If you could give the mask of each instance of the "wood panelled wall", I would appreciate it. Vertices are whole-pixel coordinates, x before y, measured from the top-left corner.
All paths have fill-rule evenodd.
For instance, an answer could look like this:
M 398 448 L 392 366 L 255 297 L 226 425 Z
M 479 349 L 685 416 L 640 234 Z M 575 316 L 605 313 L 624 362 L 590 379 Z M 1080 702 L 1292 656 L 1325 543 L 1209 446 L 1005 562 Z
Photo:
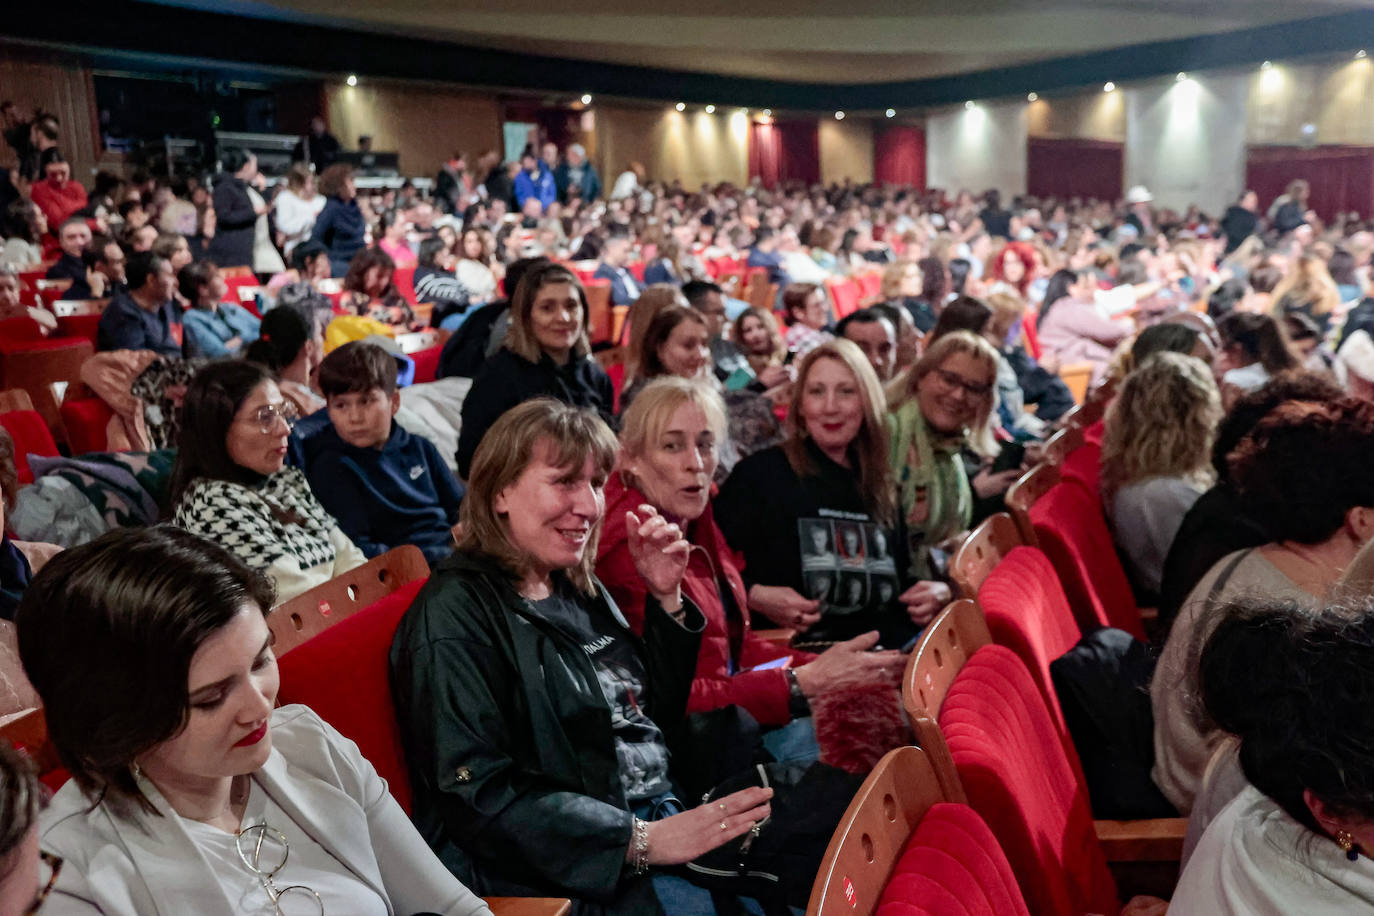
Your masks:
M 59 147 L 73 165 L 73 176 L 89 187 L 101 152 L 94 88 L 90 69 L 76 56 L 36 50 L 0 43 L 0 101 L 10 100 L 32 112 L 39 109 L 52 113 L 59 119 L 61 128 Z M 14 152 L 0 140 L 0 164 L 11 168 L 15 163 Z

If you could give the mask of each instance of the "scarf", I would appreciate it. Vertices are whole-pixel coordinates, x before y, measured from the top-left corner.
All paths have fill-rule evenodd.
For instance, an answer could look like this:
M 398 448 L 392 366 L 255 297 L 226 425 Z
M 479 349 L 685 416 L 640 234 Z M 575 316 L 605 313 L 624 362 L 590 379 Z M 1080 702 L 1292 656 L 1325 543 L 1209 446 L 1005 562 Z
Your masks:
M 930 547 L 969 527 L 972 513 L 972 493 L 960 456 L 966 433 L 945 437 L 930 430 L 920 412 L 918 403 L 913 397 L 891 414 L 890 459 L 898 487 L 899 507 L 905 522 L 910 550 L 910 573 L 918 580 L 937 578 Z

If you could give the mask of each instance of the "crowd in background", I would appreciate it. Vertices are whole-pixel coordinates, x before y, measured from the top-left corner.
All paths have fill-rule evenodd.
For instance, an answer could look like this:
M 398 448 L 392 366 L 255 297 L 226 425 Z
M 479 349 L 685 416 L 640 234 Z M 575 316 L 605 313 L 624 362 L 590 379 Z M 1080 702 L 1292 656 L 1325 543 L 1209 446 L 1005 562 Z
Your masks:
M 94 845 L 153 828 L 168 862 L 228 895 L 262 892 L 252 873 L 225 875 L 254 811 L 308 852 L 295 878 L 319 900 L 367 899 L 373 911 L 483 912 L 472 894 L 570 896 L 583 912 L 715 913 L 711 896 L 679 870 L 766 819 L 772 790 L 748 788 L 689 805 L 730 773 L 685 769 L 738 733 L 690 730 L 712 712 L 741 709 L 772 761 L 816 767 L 848 722 L 826 699 L 855 690 L 888 709 L 909 648 L 953 595 L 947 559 L 972 526 L 992 514 L 1087 390 L 1107 399 L 1098 494 L 1139 605 L 1161 608 L 1152 695 L 1154 768 L 1140 793 L 1160 816 L 1192 813 L 1197 834 L 1180 893 L 1196 903 L 1237 881 L 1259 900 L 1299 896 L 1284 876 L 1296 861 L 1331 876 L 1333 908 L 1374 901 L 1366 860 L 1342 873 L 1338 861 L 1363 845 L 1372 769 L 1361 714 L 1370 613 L 1348 590 L 1374 532 L 1367 458 L 1374 443 L 1374 226 L 1352 213 L 1321 221 L 1300 178 L 1266 209 L 1249 190 L 1222 214 L 1158 206 L 1143 186 L 1116 202 L 873 185 L 687 188 L 631 165 L 606 188 L 581 145 L 529 147 L 517 162 L 453 153 L 427 199 L 411 188 L 361 192 L 320 120 L 284 180 L 270 187 L 251 152 L 224 148 L 212 180 L 97 175 L 87 189 L 60 153 L 60 124 L 7 106 L 5 138 L 19 157 L 1 227 L 0 318 L 29 318 L 56 334 L 42 306 L 21 304 L 18 272 L 50 260 L 47 278 L 71 280 L 64 299 L 103 299 L 96 361 L 135 361 L 134 390 L 154 371 L 183 393 L 161 444 L 172 446 L 167 526 L 119 531 L 61 552 L 6 536 L 0 558 L 1 616 L 18 620 L 21 651 L 73 780 L 45 817 L 42 846 L 70 862 L 57 892 L 106 912 L 173 912 L 164 861 L 100 858 Z M 412 828 L 353 747 L 302 706 L 276 710 L 262 618 L 272 607 L 403 543 L 422 547 L 435 572 L 402 622 L 390 657 L 396 708 L 418 802 Z M 179 652 L 182 706 L 120 741 L 88 734 L 54 652 L 105 681 L 101 662 L 25 630 L 83 631 L 102 602 L 121 608 L 108 638 L 135 644 L 139 613 Z M 342 790 L 371 847 L 330 849 L 301 803 Z M 395 337 L 430 326 L 445 334 L 437 381 L 408 387 Z M 1299 696 L 1278 696 L 1268 719 L 1244 711 L 1244 695 L 1284 694 L 1234 646 L 1271 653 Z M 620 337 L 592 339 L 587 274 L 625 311 Z M 309 773 L 289 782 L 257 744 L 268 725 Z M 148 686 L 126 671 L 101 708 L 116 720 Z M 225 300 L 225 272 L 256 275 L 253 309 Z M 446 430 L 406 414 L 424 396 L 462 417 Z M 874 277 L 877 293 L 852 306 L 835 300 L 834 281 Z M 197 632 L 178 631 L 174 604 L 200 602 Z M 202 705 L 205 684 L 239 704 L 225 715 Z M 219 841 L 229 853 L 196 862 L 183 852 Z M 1222 830 L 1241 820 L 1282 850 Z M 794 631 L 786 647 L 757 638 L 755 627 Z M 1339 729 L 1309 724 L 1349 709 Z M 7 511 L 21 494 L 1 472 Z M 146 826 L 173 812 L 175 832 Z M 744 285 L 765 275 L 765 298 Z

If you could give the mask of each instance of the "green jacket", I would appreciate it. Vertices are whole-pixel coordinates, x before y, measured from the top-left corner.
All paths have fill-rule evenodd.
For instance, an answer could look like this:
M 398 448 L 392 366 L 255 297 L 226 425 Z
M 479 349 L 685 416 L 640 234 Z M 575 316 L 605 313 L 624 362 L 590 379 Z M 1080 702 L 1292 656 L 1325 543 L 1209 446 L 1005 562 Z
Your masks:
M 578 913 L 660 913 L 649 880 L 632 878 L 624 865 L 633 823 L 619 778 L 610 711 L 592 665 L 579 643 L 540 615 L 517 591 L 512 577 L 490 559 L 457 552 L 439 564 L 400 623 L 391 649 L 391 678 L 399 725 L 414 786 L 414 821 L 439 856 L 469 888 L 482 895 L 565 896 L 579 900 Z M 663 732 L 670 748 L 682 730 L 705 618 L 690 602 L 682 625 L 650 600 L 642 639 L 634 635 L 599 581 L 597 597 L 585 599 L 592 615 L 613 621 L 644 653 L 646 710 Z

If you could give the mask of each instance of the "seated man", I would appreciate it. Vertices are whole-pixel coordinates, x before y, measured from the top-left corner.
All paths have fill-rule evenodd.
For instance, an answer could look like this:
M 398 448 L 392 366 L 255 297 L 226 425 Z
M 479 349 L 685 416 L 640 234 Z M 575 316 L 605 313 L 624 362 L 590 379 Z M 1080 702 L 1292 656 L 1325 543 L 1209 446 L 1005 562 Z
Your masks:
M 790 282 L 782 267 L 783 257 L 778 250 L 779 239 L 773 230 L 765 226 L 761 226 L 756 233 L 753 247 L 749 250 L 746 262 L 747 268 L 766 268 L 769 273 L 769 281 L 783 286 Z
M 121 246 L 108 236 L 96 235 L 85 249 L 85 259 L 91 266 L 91 273 L 89 277 L 94 298 L 102 298 L 128 292 L 125 270 L 127 258 Z M 69 295 L 65 298 L 77 298 Z
M 45 275 L 45 279 L 72 279 L 72 284 L 63 295 L 62 299 L 81 300 L 93 298 L 86 260 L 83 255 L 92 238 L 91 230 L 83 218 L 74 217 L 61 223 L 58 236 L 62 253 L 58 261 L 49 268 Z
M 213 357 L 238 356 L 244 346 L 259 338 L 260 320 L 242 306 L 223 301 L 228 288 L 219 269 L 208 260 L 184 265 L 178 276 L 178 285 L 181 295 L 192 305 L 183 315 L 186 337 L 186 350 L 190 356 Z
M 452 526 L 456 523 L 462 491 L 437 449 L 425 438 L 412 435 L 392 420 L 401 402 L 396 386 L 397 366 L 391 355 L 375 344 L 357 340 L 336 348 L 321 363 L 318 373 L 320 387 L 326 398 L 330 424 L 304 442 L 305 459 L 311 488 L 341 529 L 370 558 L 404 543 L 419 546 L 431 564 L 449 555 L 453 547 Z
M 595 279 L 606 279 L 611 281 L 611 304 L 628 306 L 638 299 L 641 291 L 638 283 L 626 268 L 631 248 L 631 241 L 628 231 L 614 226 L 609 232 L 604 245 L 601 261 L 594 275 Z
M 876 310 L 866 308 L 852 313 L 840 321 L 836 328 L 837 336 L 851 340 L 859 346 L 883 383 L 890 381 L 895 373 L 896 363 L 896 332 L 888 318 Z
M 164 357 L 178 358 L 182 357 L 183 329 L 181 311 L 173 298 L 175 279 L 170 261 L 144 251 L 131 256 L 125 270 L 130 291 L 112 296 L 99 321 L 97 336 L 97 349 L 101 351 L 118 350 L 151 350 Z
M 20 300 L 20 280 L 16 271 L 8 265 L 0 263 L 0 321 L 12 318 L 29 317 L 38 324 L 42 333 L 46 335 L 57 329 L 57 319 L 51 311 L 45 308 L 25 307 Z

